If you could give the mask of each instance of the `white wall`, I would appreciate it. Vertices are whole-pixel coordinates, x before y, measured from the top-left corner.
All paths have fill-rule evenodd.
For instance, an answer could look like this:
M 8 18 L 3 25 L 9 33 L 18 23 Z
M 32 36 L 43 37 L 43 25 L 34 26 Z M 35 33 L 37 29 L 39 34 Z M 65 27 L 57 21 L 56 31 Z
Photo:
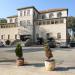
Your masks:
M 61 11 L 53 12 L 45 13 L 46 17 L 46 19 L 49 19 L 49 14 L 52 13 L 53 13 L 53 17 L 51 18 L 58 18 L 57 15 L 58 12 L 61 12 L 62 14 L 61 18 L 62 17 L 67 17 L 68 16 L 67 11 L 68 10 L 65 10 Z M 42 15 L 42 14 L 41 13 L 41 15 Z
M 17 39 L 21 39 L 20 38 L 18 34 L 18 27 L 14 27 L 16 28 L 0 28 L 0 40 L 7 40 L 8 39 L 8 35 L 10 35 L 10 39 L 8 40 L 14 41 L 15 39 L 15 35 L 17 35 Z M 1 35 L 5 36 L 3 37 L 5 38 L 1 39 Z
M 25 28 L 26 26 L 25 31 L 26 31 L 30 30 L 29 31 L 27 34 L 31 33 L 29 34 L 32 35 L 33 33 L 33 8 L 29 8 L 29 9 L 18 10 L 18 26 L 22 26 L 20 25 L 20 21 L 25 21 L 26 22 L 25 26 L 26 24 Z M 27 26 L 27 20 L 30 20 L 30 26 Z M 27 10 L 30 10 L 30 15 L 27 15 Z M 20 16 L 20 10 L 22 12 L 22 16 Z M 26 11 L 26 15 L 24 17 L 24 11 Z
M 17 17 L 12 18 L 14 17 L 10 18 L 7 18 L 7 23 L 16 23 L 15 19 L 17 19 Z M 12 22 L 10 22 L 10 19 L 12 19 Z

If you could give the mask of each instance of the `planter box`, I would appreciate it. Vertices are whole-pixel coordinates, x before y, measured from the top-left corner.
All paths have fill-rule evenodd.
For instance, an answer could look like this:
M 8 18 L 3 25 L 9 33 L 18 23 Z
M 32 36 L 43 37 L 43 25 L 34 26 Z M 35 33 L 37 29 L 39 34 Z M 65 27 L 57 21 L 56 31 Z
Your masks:
M 55 68 L 55 60 L 46 60 L 45 63 L 45 69 L 48 71 L 53 71 Z

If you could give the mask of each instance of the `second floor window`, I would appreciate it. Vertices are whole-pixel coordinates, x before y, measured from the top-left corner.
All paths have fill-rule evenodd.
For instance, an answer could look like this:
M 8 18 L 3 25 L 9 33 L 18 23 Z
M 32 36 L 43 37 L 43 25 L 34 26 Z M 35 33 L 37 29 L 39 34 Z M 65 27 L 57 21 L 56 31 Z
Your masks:
M 61 33 L 57 33 L 57 38 L 58 40 L 61 39 Z
M 30 16 L 30 10 L 27 10 L 27 16 Z
M 42 16 L 42 19 L 45 19 L 46 17 L 46 15 L 44 13 Z
M 22 16 L 22 11 L 20 11 L 20 16 Z
M 15 39 L 17 39 L 17 35 L 15 35 Z
M 12 17 L 10 20 L 10 23 L 12 23 Z
M 57 16 L 59 19 L 62 15 L 62 13 L 60 12 L 59 13 L 58 11 Z
M 17 17 L 15 20 L 15 23 L 17 23 Z
M 10 35 L 8 35 L 8 39 L 10 39 Z
M 5 36 L 1 35 L 1 39 L 3 39 L 3 37 Z
M 64 20 L 62 19 L 60 19 L 60 23 L 64 23 Z
M 26 21 L 24 20 L 22 21 L 20 21 L 20 26 L 21 26 L 25 27 L 26 23 Z
M 53 13 L 51 13 L 53 12 L 49 13 L 49 18 L 50 20 L 53 16 Z
M 24 9 L 24 16 L 26 16 L 26 11 Z
M 54 20 L 51 20 L 51 24 L 54 24 Z

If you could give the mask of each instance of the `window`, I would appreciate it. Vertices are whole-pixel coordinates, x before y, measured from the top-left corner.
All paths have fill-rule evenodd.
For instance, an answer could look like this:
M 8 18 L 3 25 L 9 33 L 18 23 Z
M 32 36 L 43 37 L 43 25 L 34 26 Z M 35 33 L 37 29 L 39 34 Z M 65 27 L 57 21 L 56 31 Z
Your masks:
M 12 23 L 13 19 L 12 21 L 12 17 L 10 20 L 10 23 Z
M 59 23 L 59 19 L 57 19 L 56 21 L 55 19 L 55 24 L 58 24 Z
M 26 16 L 26 11 L 24 9 L 24 16 Z
M 20 11 L 20 16 L 22 16 L 22 11 Z
M 17 23 L 17 17 L 15 20 L 15 23 Z
M 10 35 L 8 35 L 8 39 L 10 39 Z
M 20 26 L 22 26 L 22 21 L 20 21 Z
M 59 19 L 62 15 L 62 13 L 60 12 L 59 13 L 58 11 L 57 16 Z
M 50 19 L 54 16 L 53 15 L 52 11 L 49 15 L 49 19 Z
M 54 24 L 54 20 L 51 20 L 51 24 Z
M 47 21 L 47 24 L 50 24 L 50 21 Z
M 5 36 L 1 35 L 1 39 L 3 39 L 3 37 Z
M 60 23 L 64 23 L 64 20 L 62 19 L 60 19 Z
M 27 25 L 30 25 L 30 20 L 27 20 Z
M 49 37 L 49 33 L 46 34 L 48 40 Z
M 27 16 L 30 16 L 30 10 L 27 10 Z
M 24 26 L 25 28 L 26 22 L 25 20 L 21 21 L 20 22 L 20 26 Z
M 46 15 L 44 13 L 42 16 L 42 19 L 45 19 L 46 17 Z
M 61 33 L 57 33 L 57 38 L 58 40 L 61 39 Z
M 47 24 L 46 23 L 46 21 L 43 21 L 43 25 Z
M 17 35 L 15 35 L 15 39 L 17 39 Z
M 39 23 L 40 26 L 42 24 L 40 20 Z

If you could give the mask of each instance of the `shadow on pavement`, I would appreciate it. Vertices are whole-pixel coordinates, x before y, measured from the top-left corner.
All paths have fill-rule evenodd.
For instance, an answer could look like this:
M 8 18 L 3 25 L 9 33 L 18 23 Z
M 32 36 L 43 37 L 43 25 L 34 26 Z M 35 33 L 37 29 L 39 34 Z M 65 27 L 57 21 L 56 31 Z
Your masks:
M 32 66 L 39 67 L 43 67 L 44 65 L 44 63 L 32 63 L 24 65 L 27 66 Z
M 8 60 L 3 59 L 5 60 L 0 60 L 0 62 L 15 62 L 15 60 L 13 60 L 15 59 L 11 60 L 6 59 Z
M 74 69 L 75 71 L 75 67 L 59 67 L 55 68 L 55 71 L 64 71 L 73 70 Z

